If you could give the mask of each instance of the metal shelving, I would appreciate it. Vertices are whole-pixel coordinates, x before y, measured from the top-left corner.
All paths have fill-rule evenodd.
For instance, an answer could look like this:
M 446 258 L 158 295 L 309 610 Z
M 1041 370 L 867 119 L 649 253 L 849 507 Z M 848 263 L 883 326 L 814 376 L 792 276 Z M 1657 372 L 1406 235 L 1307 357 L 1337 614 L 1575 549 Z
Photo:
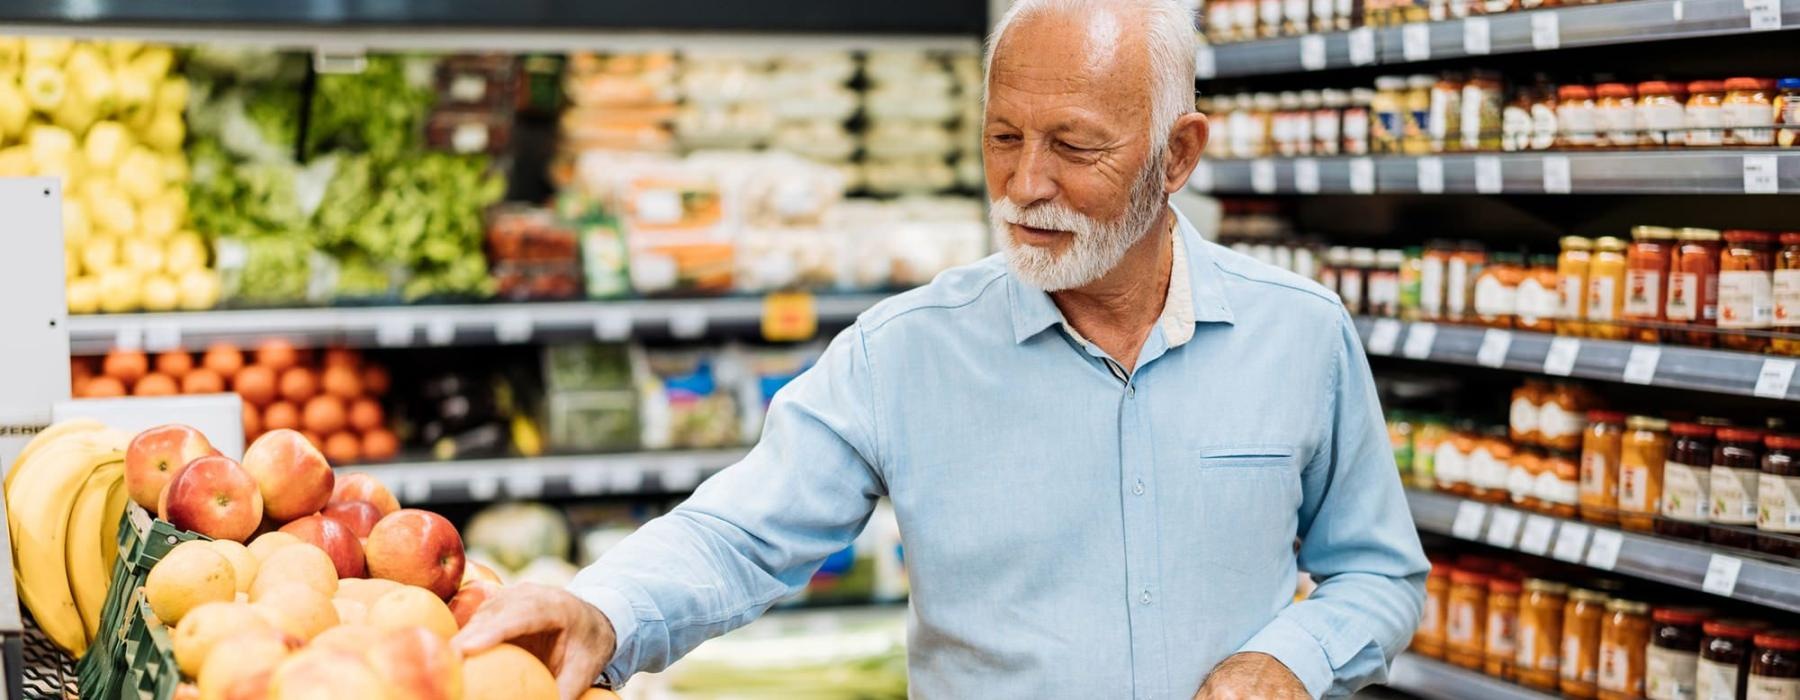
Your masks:
M 1387 687 L 1429 700 L 1551 700 L 1561 696 L 1541 692 L 1420 655 L 1408 652 L 1397 657 L 1391 666 Z
M 263 338 L 280 337 L 301 346 L 414 347 L 489 344 L 522 344 L 556 338 L 620 341 L 639 334 L 666 334 L 685 339 L 702 337 L 715 327 L 753 328 L 763 319 L 763 298 L 740 298 L 481 304 L 468 305 L 240 310 L 72 316 L 67 319 L 72 354 L 96 355 L 116 347 L 161 351 L 179 348 L 199 350 L 214 342 L 252 343 Z M 844 326 L 885 296 L 877 294 L 818 296 L 814 305 L 821 327 Z
M 1787 194 L 1800 193 L 1800 151 L 1768 149 L 1554 152 L 1346 157 L 1231 159 L 1202 160 L 1189 186 L 1197 191 L 1224 194 L 1367 194 L 1384 193 L 1443 194 Z
M 1691 38 L 1800 27 L 1800 0 L 1629 0 L 1607 4 L 1575 6 L 1380 28 L 1368 28 L 1309 36 L 1268 39 L 1203 48 L 1197 63 L 1202 77 L 1222 78 L 1375 65 L 1399 64 L 1473 56 Z
M 1689 543 L 1489 505 L 1441 493 L 1408 490 L 1407 497 L 1415 523 L 1420 530 L 1563 561 L 1794 612 L 1800 612 L 1800 568 L 1755 558 L 1754 554 L 1719 549 L 1700 543 Z
M 483 503 L 501 499 L 520 499 L 677 494 L 688 493 L 704 479 L 743 458 L 748 449 L 736 448 L 718 450 L 620 453 L 615 454 L 402 463 L 339 467 L 339 473 L 366 473 L 379 479 L 404 503 L 410 506 L 461 503 Z

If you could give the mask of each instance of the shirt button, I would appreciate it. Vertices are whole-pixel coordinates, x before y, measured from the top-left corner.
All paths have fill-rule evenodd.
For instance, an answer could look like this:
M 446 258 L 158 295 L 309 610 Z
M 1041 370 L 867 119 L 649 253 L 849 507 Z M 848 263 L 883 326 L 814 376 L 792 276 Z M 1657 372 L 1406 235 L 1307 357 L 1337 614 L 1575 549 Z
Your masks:
M 1127 391 L 1129 397 L 1135 397 L 1136 389 L 1135 391 L 1135 386 L 1128 386 Z
M 1138 479 L 1134 485 L 1132 490 L 1135 495 L 1143 495 L 1145 491 L 1145 486 L 1142 480 Z
M 1140 601 L 1143 605 L 1150 605 L 1152 601 L 1150 590 L 1146 589 L 1141 592 Z

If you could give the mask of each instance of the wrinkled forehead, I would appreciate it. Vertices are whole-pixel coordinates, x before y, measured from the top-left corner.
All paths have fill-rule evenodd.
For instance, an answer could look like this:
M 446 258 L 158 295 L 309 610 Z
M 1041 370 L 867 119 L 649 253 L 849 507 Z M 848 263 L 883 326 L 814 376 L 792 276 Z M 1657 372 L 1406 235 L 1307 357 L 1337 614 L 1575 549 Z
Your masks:
M 1151 80 L 1148 54 L 1142 31 L 1132 31 L 1128 19 L 1118 12 L 1104 9 L 1096 11 L 1046 11 L 1017 19 L 995 42 L 988 78 L 990 109 L 1016 98 L 1049 97 L 1078 103 L 1123 117 L 1134 116 L 1148 109 Z

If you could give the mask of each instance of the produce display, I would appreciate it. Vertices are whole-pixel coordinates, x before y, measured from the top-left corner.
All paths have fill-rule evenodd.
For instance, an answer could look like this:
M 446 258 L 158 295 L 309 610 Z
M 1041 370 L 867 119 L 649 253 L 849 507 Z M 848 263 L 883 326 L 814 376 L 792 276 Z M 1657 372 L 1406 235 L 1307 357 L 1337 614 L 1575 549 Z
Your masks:
M 926 194 L 954 188 L 978 189 L 982 182 L 979 161 L 979 106 L 980 80 L 978 58 L 972 54 L 941 55 L 915 51 L 874 52 L 865 57 L 864 74 L 869 87 L 864 96 L 864 114 L 869 123 L 864 133 L 863 185 L 872 192 L 880 194 Z

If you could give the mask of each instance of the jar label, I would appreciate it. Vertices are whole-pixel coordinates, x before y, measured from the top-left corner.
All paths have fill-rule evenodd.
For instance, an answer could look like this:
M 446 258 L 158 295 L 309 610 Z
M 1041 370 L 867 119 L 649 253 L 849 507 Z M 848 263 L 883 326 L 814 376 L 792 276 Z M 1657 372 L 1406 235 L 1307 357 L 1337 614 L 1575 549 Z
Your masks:
M 1478 86 L 1471 84 L 1463 88 L 1460 99 L 1460 128 L 1461 144 L 1465 150 L 1476 150 L 1480 147 L 1484 93 Z
M 1468 261 L 1461 259 L 1450 259 L 1446 266 L 1445 291 L 1445 313 L 1454 316 L 1463 314 L 1469 310 L 1468 303 L 1468 280 L 1469 268 Z
M 1800 678 L 1777 678 L 1750 674 L 1747 686 L 1746 700 L 1800 700 Z
M 1517 635 L 1517 612 L 1513 610 L 1496 609 L 1491 611 L 1488 617 L 1484 649 L 1486 654 L 1492 655 L 1509 656 L 1515 653 L 1515 639 Z
M 1368 277 L 1367 303 L 1372 312 L 1382 315 L 1392 315 L 1398 307 L 1400 292 L 1400 288 L 1398 275 L 1391 271 L 1377 271 Z
M 1516 503 L 1535 496 L 1536 479 L 1522 463 L 1514 463 L 1508 470 L 1506 482 L 1506 488 L 1512 499 Z
M 1608 496 L 1615 496 L 1616 492 L 1609 489 L 1606 477 L 1612 466 L 1606 455 L 1599 450 L 1589 449 L 1583 452 L 1581 458 L 1581 492 L 1584 502 L 1611 500 Z
M 1800 326 L 1800 269 L 1787 269 L 1773 272 L 1773 299 L 1774 305 L 1772 313 L 1773 325 L 1778 326 Z
M 1521 396 L 1512 400 L 1510 408 L 1510 424 L 1512 429 L 1516 434 L 1523 435 L 1539 431 L 1539 406 L 1526 397 Z
M 1574 505 L 1578 502 L 1579 494 L 1579 486 L 1575 480 L 1564 480 L 1551 471 L 1546 471 L 1536 476 L 1533 491 L 1537 498 L 1548 503 Z
M 1283 10 L 1284 18 L 1290 23 L 1305 28 L 1308 19 L 1310 0 L 1285 0 Z
M 1339 294 L 1345 306 L 1349 308 L 1352 314 L 1360 313 L 1363 302 L 1363 276 L 1360 270 L 1352 268 L 1341 270 L 1339 274 Z
M 1589 281 L 1589 292 L 1587 302 L 1587 320 L 1606 321 L 1615 319 L 1616 282 L 1613 278 L 1604 276 L 1594 276 Z
M 1699 276 L 1694 273 L 1679 272 L 1671 274 L 1664 314 L 1669 321 L 1692 321 L 1698 319 L 1699 291 Z
M 1619 471 L 1618 502 L 1619 509 L 1638 513 L 1653 512 L 1658 505 L 1650 502 L 1649 466 L 1643 465 L 1626 465 L 1622 464 Z
M 1440 146 L 1450 134 L 1452 123 L 1456 123 L 1460 132 L 1461 107 L 1460 102 L 1460 92 L 1446 89 L 1433 89 L 1430 94 L 1430 101 L 1428 117 L 1427 132 L 1433 143 Z
M 1530 150 L 1546 150 L 1555 145 L 1558 129 L 1558 115 L 1556 110 L 1546 104 L 1534 104 L 1530 110 L 1532 124 L 1529 143 Z
M 1619 147 L 1635 146 L 1639 143 L 1636 109 L 1630 101 L 1626 100 L 1615 106 L 1596 108 L 1595 113 L 1597 127 L 1602 133 L 1604 145 Z
M 1764 271 L 1724 271 L 1719 274 L 1719 314 L 1718 325 L 1722 328 L 1765 328 L 1773 324 L 1773 294 L 1771 273 Z
M 1710 481 L 1712 503 L 1710 514 L 1711 520 L 1722 524 L 1743 525 L 1753 525 L 1757 516 L 1757 494 L 1760 471 L 1751 469 L 1737 469 L 1715 465 L 1711 468 Z
M 1533 118 L 1529 110 L 1508 106 L 1502 112 L 1502 151 L 1515 152 L 1527 150 L 1531 145 L 1534 128 Z M 1551 134 L 1555 133 L 1552 127 Z
M 1728 129 L 1725 135 L 1726 144 L 1733 145 L 1768 146 L 1774 144 L 1774 130 L 1770 128 L 1745 128 L 1749 127 L 1773 127 L 1775 115 L 1771 105 L 1765 103 L 1745 102 L 1729 102 L 1721 108 L 1724 125 Z
M 1452 441 L 1447 439 L 1440 444 L 1435 452 L 1434 463 L 1434 473 L 1439 484 L 1448 485 L 1469 482 L 1468 457 L 1457 449 Z
M 1433 595 L 1427 595 L 1424 602 L 1423 615 L 1417 633 L 1428 636 L 1439 635 L 1443 634 L 1442 626 L 1444 621 L 1441 600 L 1441 596 Z
M 1739 685 L 1739 667 L 1734 663 L 1723 663 L 1703 658 L 1697 660 L 1695 691 L 1694 698 L 1698 700 L 1737 700 L 1737 689 Z
M 1641 685 L 1642 678 L 1632 678 L 1630 664 L 1629 652 L 1624 645 L 1614 642 L 1610 642 L 1603 639 L 1599 649 L 1599 662 L 1598 685 L 1601 690 L 1630 693 L 1635 694 L 1641 692 L 1641 688 L 1633 685 Z
M 1267 28 L 1279 27 L 1282 15 L 1282 5 L 1281 0 L 1259 0 L 1259 12 L 1261 24 Z
M 1661 275 L 1659 271 L 1632 269 L 1627 272 L 1626 285 L 1627 292 L 1623 305 L 1623 312 L 1628 316 L 1653 319 L 1658 317 L 1658 306 L 1662 300 Z
M 1510 466 L 1508 463 L 1495 458 L 1486 447 L 1478 447 L 1471 454 L 1469 461 L 1470 482 L 1477 487 L 1493 490 L 1506 490 Z
M 1661 498 L 1661 513 L 1666 517 L 1686 521 L 1707 522 L 1710 510 L 1710 498 L 1709 493 L 1711 480 L 1710 469 L 1667 460 L 1664 467 L 1664 483 Z
M 1556 318 L 1563 319 L 1579 319 L 1583 317 L 1583 296 L 1584 276 L 1580 274 L 1559 274 L 1558 281 L 1558 300 L 1559 306 Z
M 1694 700 L 1696 693 L 1696 681 L 1698 654 L 1694 652 L 1684 652 L 1668 649 L 1651 644 L 1645 651 L 1645 694 L 1649 700 Z
M 1441 314 L 1444 304 L 1445 280 L 1445 266 L 1443 258 L 1427 256 L 1422 261 L 1420 279 L 1420 308 L 1427 318 L 1436 318 Z
M 1641 103 L 1637 109 L 1637 117 L 1649 141 L 1655 145 L 1678 145 L 1685 144 L 1687 140 L 1687 132 L 1682 129 L 1685 120 L 1684 109 L 1679 103 L 1670 102 L 1665 104 L 1661 103 Z
M 1560 305 L 1560 299 L 1555 290 L 1548 289 L 1534 277 L 1529 277 L 1520 283 L 1517 293 L 1517 314 L 1521 322 L 1528 324 L 1534 323 L 1542 319 L 1551 319 L 1556 318 Z
M 1480 632 L 1478 628 L 1477 612 L 1472 604 L 1452 602 L 1449 609 L 1446 632 L 1446 644 L 1473 647 L 1481 643 Z
M 1587 682 L 1592 682 L 1591 678 L 1577 678 L 1580 673 L 1579 664 L 1579 657 L 1583 640 L 1578 634 L 1567 633 L 1562 637 L 1559 678 L 1566 680 L 1583 680 Z
M 1759 507 L 1756 522 L 1758 529 L 1787 533 L 1800 533 L 1800 477 L 1785 477 L 1764 473 L 1759 478 L 1757 493 Z
M 1724 143 L 1724 123 L 1722 109 L 1716 105 L 1691 105 L 1685 109 L 1684 123 L 1688 126 L 1687 141 L 1688 146 L 1718 146 Z

